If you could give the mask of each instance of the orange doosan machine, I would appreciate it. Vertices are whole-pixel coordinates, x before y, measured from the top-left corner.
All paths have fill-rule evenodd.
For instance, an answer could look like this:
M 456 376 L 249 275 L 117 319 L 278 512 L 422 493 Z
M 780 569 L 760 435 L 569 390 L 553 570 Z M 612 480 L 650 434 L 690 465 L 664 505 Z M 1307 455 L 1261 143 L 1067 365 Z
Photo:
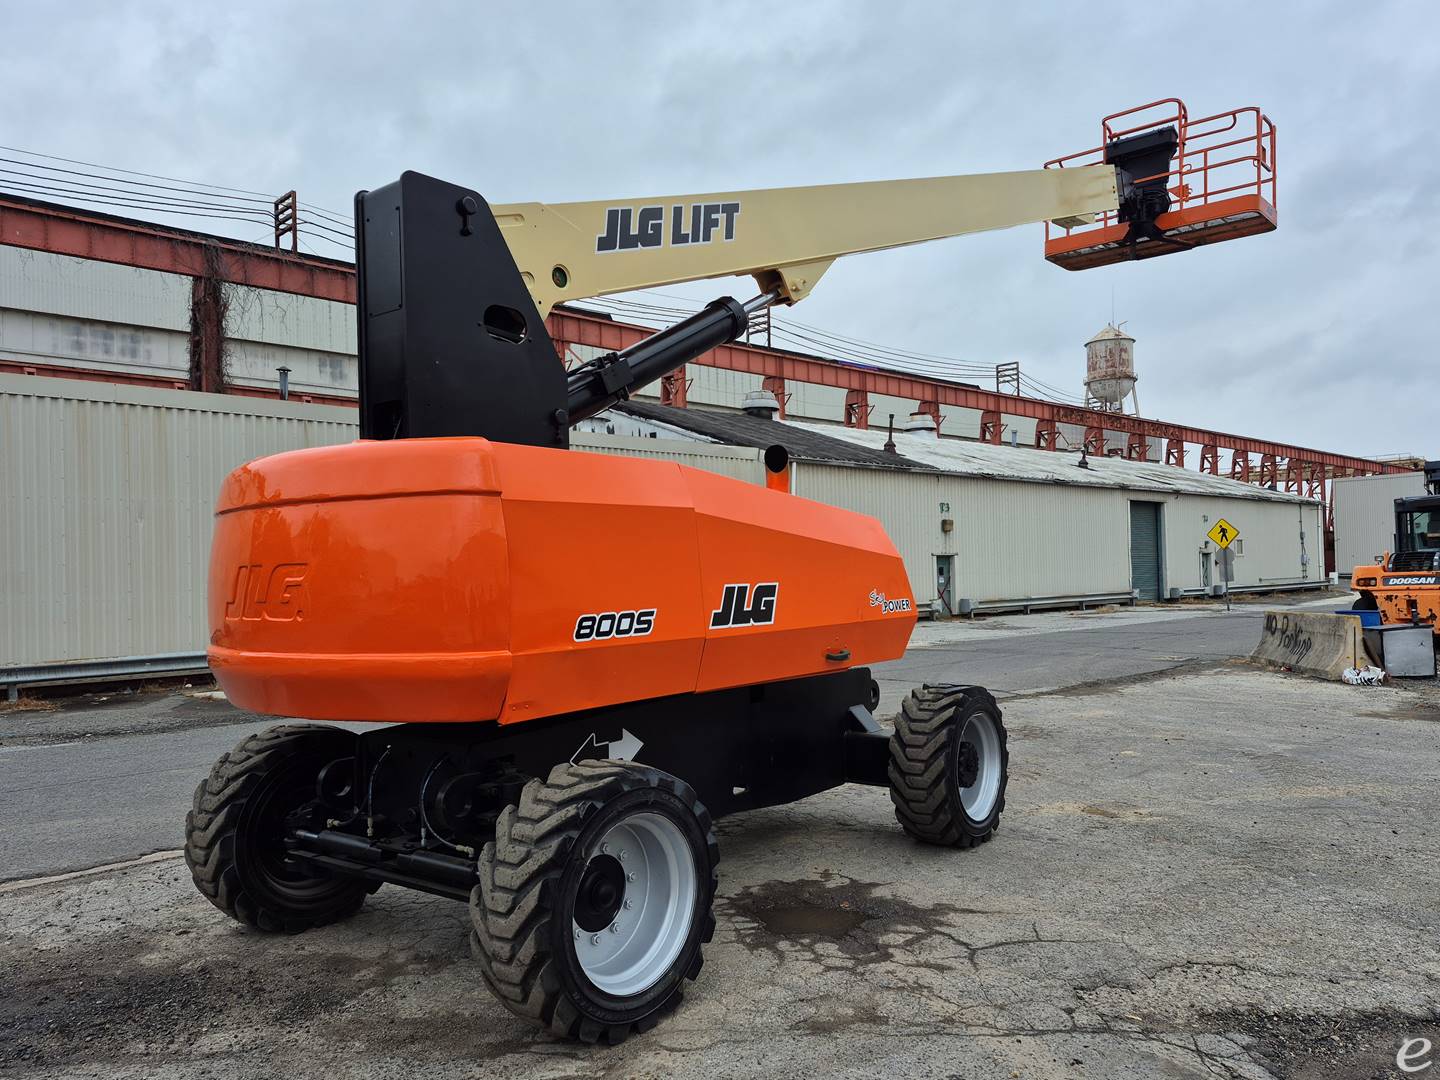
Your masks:
M 186 824 L 186 855 L 197 886 L 225 913 L 260 930 L 296 932 L 345 918 L 386 882 L 467 901 L 478 971 L 506 1008 L 561 1035 L 613 1043 L 654 1024 L 697 974 L 713 927 L 717 817 L 856 783 L 888 788 L 901 826 L 919 841 L 964 848 L 991 838 L 1004 805 L 1008 754 L 1000 710 L 981 687 L 924 685 L 905 698 L 891 735 L 873 717 L 880 691 L 867 666 L 903 655 L 917 615 L 902 559 L 875 519 L 665 461 L 570 451 L 568 429 L 744 331 L 753 312 L 803 299 L 838 256 L 1030 222 L 1052 222 L 1047 258 L 1084 267 L 1166 253 L 1274 226 L 1274 130 L 1256 109 L 1192 122 L 1177 101 L 1106 119 L 1093 160 L 1025 172 L 559 205 L 489 205 L 477 192 L 414 173 L 356 198 L 360 440 L 261 459 L 234 470 L 219 495 L 209 581 L 210 667 L 237 707 L 298 719 L 247 738 L 201 782 Z M 545 329 L 544 314 L 564 300 L 724 275 L 753 275 L 760 292 L 746 304 L 726 297 L 636 345 L 565 370 Z M 1199 165 L 1216 128 L 1244 181 L 1232 190 Z M 318 721 L 371 722 L 361 734 Z M 776 446 L 765 461 L 783 472 L 786 454 Z

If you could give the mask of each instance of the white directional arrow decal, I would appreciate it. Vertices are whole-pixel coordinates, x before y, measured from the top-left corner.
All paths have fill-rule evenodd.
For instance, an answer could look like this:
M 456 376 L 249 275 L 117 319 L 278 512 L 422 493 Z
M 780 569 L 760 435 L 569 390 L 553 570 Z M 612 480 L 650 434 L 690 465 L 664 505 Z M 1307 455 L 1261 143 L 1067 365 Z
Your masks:
M 621 739 L 601 743 L 592 732 L 570 758 L 572 764 L 591 747 L 595 748 L 601 757 L 614 760 L 635 760 L 644 744 L 637 736 L 622 727 Z
M 622 739 L 610 742 L 608 757 L 617 760 L 634 760 L 638 754 L 643 745 L 640 739 L 622 727 Z

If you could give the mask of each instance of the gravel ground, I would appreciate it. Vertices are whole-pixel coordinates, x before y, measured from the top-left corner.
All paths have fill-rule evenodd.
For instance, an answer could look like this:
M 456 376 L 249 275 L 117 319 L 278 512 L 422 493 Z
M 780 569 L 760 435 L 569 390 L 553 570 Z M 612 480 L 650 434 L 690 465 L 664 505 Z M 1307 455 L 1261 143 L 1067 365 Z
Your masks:
M 719 927 L 702 974 L 675 1015 L 619 1048 L 585 1049 L 535 1033 L 490 1000 L 468 955 L 464 907 L 387 886 L 350 923 L 291 938 L 264 937 L 230 924 L 192 889 L 182 861 L 172 858 L 61 881 L 0 885 L 0 1070 L 27 1077 L 581 1077 L 1185 1078 L 1355 1078 L 1400 1076 L 1393 1057 L 1406 1037 L 1440 1038 L 1440 918 L 1434 881 L 1440 841 L 1440 714 L 1430 698 L 1401 689 L 1350 688 L 1227 665 L 1007 701 L 1013 777 L 1004 826 L 993 842 L 969 853 L 923 848 L 899 833 L 883 792 L 854 787 L 722 822 Z

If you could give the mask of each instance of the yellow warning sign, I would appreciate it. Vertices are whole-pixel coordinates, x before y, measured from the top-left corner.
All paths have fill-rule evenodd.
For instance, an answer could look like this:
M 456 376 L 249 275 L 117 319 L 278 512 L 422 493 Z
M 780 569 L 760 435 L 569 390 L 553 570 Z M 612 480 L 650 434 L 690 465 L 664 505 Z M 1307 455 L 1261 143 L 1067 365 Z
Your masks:
M 1222 517 L 1208 531 L 1207 535 L 1220 549 L 1227 549 L 1239 535 L 1237 528 Z

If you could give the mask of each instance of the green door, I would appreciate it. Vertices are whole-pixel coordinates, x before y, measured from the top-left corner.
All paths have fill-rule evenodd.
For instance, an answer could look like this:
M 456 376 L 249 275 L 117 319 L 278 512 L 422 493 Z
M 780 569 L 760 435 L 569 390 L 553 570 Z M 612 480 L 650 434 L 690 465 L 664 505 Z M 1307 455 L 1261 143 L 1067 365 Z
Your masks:
M 1148 502 L 1130 502 L 1130 515 L 1132 586 L 1141 600 L 1159 600 L 1161 596 L 1160 549 L 1160 504 Z

